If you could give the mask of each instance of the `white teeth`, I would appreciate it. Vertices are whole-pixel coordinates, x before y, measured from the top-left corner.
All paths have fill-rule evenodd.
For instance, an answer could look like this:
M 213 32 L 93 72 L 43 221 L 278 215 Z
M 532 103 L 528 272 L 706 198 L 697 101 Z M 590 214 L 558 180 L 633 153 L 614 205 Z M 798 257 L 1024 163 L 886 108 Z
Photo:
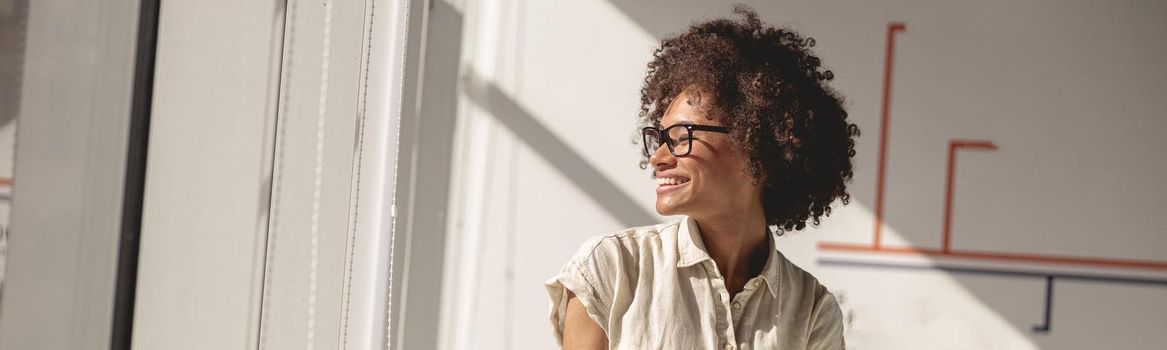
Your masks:
M 658 185 L 673 185 L 682 184 L 688 181 L 686 180 L 685 180 L 677 178 L 657 178 L 657 181 Z

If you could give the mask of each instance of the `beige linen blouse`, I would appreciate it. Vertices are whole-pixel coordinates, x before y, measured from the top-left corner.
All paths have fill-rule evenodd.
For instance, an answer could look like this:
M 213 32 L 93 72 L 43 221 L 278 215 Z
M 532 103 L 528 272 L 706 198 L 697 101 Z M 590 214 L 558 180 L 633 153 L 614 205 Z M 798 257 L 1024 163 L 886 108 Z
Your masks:
M 787 260 L 775 247 L 773 235 L 769 237 L 770 255 L 762 272 L 754 278 L 731 301 L 723 279 L 706 250 L 695 222 L 687 217 L 677 222 L 633 228 L 589 239 L 562 269 L 560 273 L 544 283 L 551 297 L 550 317 L 557 342 L 561 347 L 567 303 L 566 291 L 571 290 L 593 320 L 599 324 L 608 337 L 610 349 L 844 349 L 842 315 L 834 296 L 811 275 Z

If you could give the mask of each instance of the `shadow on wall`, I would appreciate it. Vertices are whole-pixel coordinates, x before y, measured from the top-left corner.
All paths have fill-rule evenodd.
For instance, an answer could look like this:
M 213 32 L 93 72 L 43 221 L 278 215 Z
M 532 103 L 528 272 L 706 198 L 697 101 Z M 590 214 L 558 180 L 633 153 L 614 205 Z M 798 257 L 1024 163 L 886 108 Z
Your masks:
M 471 70 L 463 75 L 464 92 L 471 101 L 486 110 L 551 165 L 563 176 L 568 179 L 602 208 L 624 225 L 630 227 L 643 225 L 654 221 L 655 217 L 635 202 L 631 196 L 624 192 L 612 181 L 607 178 L 581 155 L 557 137 L 533 115 L 495 85 L 482 79 Z

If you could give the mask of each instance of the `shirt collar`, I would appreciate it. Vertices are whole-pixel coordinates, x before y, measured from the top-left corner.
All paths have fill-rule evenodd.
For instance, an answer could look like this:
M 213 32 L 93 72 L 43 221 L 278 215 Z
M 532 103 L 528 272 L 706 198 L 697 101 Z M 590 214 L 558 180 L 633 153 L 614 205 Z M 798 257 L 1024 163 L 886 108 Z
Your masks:
M 783 258 L 776 248 L 776 242 L 773 234 L 768 231 L 767 238 L 770 247 L 769 250 L 769 255 L 763 270 L 760 274 L 764 280 L 771 295 L 776 298 L 778 296 L 779 268 L 781 259 Z
M 678 249 L 678 267 L 687 267 L 695 265 L 706 260 L 711 260 L 704 245 L 695 221 L 689 217 L 685 217 L 681 222 L 677 233 Z
M 697 223 L 691 218 L 686 216 L 680 223 L 677 234 L 678 261 L 677 267 L 682 268 L 692 266 L 707 260 L 712 260 L 708 253 L 701 237 Z M 778 289 L 779 265 L 781 257 L 776 248 L 776 244 L 773 234 L 768 234 L 767 238 L 770 249 L 766 263 L 760 276 L 765 282 L 772 297 L 777 297 Z

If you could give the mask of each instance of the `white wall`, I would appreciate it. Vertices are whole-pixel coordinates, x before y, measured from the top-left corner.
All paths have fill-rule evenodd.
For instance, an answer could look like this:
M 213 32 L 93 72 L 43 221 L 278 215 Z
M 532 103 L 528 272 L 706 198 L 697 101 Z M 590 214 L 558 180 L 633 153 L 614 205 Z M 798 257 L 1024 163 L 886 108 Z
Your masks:
M 771 2 L 750 1 L 766 22 L 790 25 L 818 40 L 817 51 L 837 77 L 834 86 L 846 96 L 852 120 L 861 127 L 852 205 L 837 208 L 822 227 L 782 237 L 779 249 L 842 297 L 848 345 L 857 348 L 1147 348 L 1167 341 L 1167 236 L 1157 214 L 1167 208 L 1163 178 L 1167 171 L 1156 155 L 1167 149 L 1167 141 L 1156 134 L 1167 127 L 1160 113 L 1167 108 L 1167 69 L 1158 63 L 1167 52 L 1164 4 L 1132 1 L 1110 2 Z M 444 316 L 448 348 L 542 349 L 554 347 L 543 281 L 552 276 L 587 237 L 620 228 L 663 220 L 652 213 L 653 191 L 648 172 L 638 169 L 638 147 L 632 144 L 640 85 L 651 50 L 663 36 L 683 31 L 692 20 L 731 15 L 730 2 L 589 0 L 558 2 L 498 0 L 465 6 L 464 83 L 455 173 Z M 995 151 L 966 150 L 958 152 L 951 229 L 953 250 L 1042 256 L 1043 261 L 962 258 L 879 252 L 846 253 L 818 248 L 820 240 L 864 245 L 872 242 L 884 59 L 889 22 L 906 22 L 907 30 L 896 37 L 884 204 L 883 246 L 937 249 L 941 244 L 949 140 L 988 140 L 1000 147 Z M 1032 326 L 1043 323 L 1047 275 L 1056 275 L 1049 332 L 1034 331 Z M 1085 263 L 1049 262 L 1048 256 L 1096 259 Z M 1144 267 L 1114 267 L 1112 260 L 1135 261 Z

